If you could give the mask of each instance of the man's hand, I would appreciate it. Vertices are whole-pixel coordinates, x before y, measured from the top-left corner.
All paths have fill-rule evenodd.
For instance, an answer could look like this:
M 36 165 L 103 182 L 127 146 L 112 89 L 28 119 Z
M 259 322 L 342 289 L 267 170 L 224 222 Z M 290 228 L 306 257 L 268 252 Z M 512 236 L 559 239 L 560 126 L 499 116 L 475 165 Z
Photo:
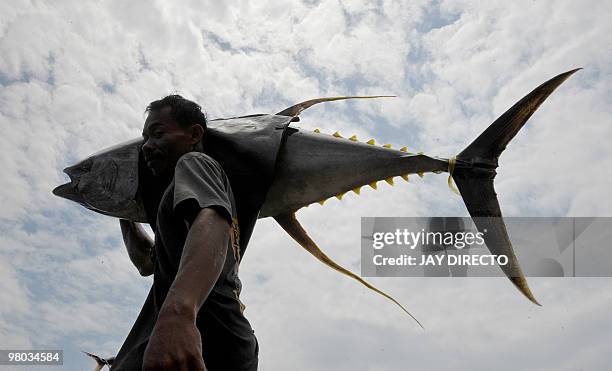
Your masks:
M 166 315 L 161 313 L 154 328 L 144 355 L 143 362 L 143 371 L 177 370 L 182 371 L 207 371 L 202 356 L 202 344 L 200 334 L 196 326 L 194 321 L 183 315 L 176 313 L 173 315 Z
M 125 245 L 130 259 L 139 271 L 142 276 L 148 276 L 153 274 L 154 268 L 151 258 L 151 250 L 154 244 L 152 240 L 148 236 L 142 227 L 138 224 L 128 220 L 120 219 L 120 224 Z

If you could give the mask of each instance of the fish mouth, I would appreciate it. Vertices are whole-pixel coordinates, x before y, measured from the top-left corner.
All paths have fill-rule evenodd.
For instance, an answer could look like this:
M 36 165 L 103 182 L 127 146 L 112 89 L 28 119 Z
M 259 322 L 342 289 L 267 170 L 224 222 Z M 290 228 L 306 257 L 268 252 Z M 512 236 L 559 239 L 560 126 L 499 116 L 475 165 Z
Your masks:
M 67 174 L 70 178 L 70 182 L 61 185 L 53 189 L 52 192 L 55 195 L 78 203 L 86 206 L 86 202 L 81 194 L 78 189 L 79 179 L 74 177 L 71 173 L 72 167 L 67 167 L 63 172 Z

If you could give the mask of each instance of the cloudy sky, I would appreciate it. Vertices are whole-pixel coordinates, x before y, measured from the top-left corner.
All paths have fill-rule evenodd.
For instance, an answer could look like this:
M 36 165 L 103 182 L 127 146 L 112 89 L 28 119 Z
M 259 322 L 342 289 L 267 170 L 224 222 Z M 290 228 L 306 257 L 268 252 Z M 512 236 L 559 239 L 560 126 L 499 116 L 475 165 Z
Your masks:
M 612 93 L 611 2 L 602 1 L 293 1 L 204 1 L 166 2 L 101 0 L 92 2 L 0 2 L 0 169 L 0 348 L 64 349 L 66 370 L 92 369 L 94 365 L 80 350 L 108 356 L 115 354 L 131 327 L 151 283 L 131 266 L 121 241 L 118 222 L 51 195 L 52 188 L 68 179 L 60 170 L 102 148 L 139 136 L 147 103 L 175 91 L 202 104 L 211 118 L 277 112 L 299 101 L 322 96 L 393 93 L 397 98 L 374 101 L 327 103 L 304 112 L 300 127 L 357 136 L 446 157 L 457 153 L 502 112 L 536 86 L 558 73 L 583 66 L 541 107 L 501 157 L 496 186 L 503 212 L 510 216 L 612 216 L 609 188 L 612 178 Z M 423 331 L 394 305 L 325 267 L 306 254 L 271 220 L 259 221 L 241 268 L 247 315 L 259 337 L 261 370 L 401 370 L 405 369 L 464 370 L 514 369 L 600 370 L 610 366 L 605 351 L 612 340 L 612 278 L 530 279 L 531 288 L 544 307 L 536 307 L 521 296 L 506 279 L 497 278 L 446 279 L 382 278 L 370 280 L 405 304 L 427 328 Z M 298 216 L 320 246 L 342 265 L 360 271 L 360 216 L 431 216 L 468 215 L 460 199 L 447 189 L 445 175 L 429 175 L 391 187 L 381 182 L 378 192 L 370 189 L 300 211 Z

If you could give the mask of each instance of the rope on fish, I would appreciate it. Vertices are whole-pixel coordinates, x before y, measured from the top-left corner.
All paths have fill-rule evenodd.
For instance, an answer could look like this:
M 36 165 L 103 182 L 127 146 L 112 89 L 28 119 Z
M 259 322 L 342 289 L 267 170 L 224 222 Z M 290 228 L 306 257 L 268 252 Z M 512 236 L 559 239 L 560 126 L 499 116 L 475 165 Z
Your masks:
M 448 161 L 448 170 L 449 174 L 447 182 L 449 187 L 452 192 L 460 196 L 460 192 L 459 191 L 456 187 L 452 178 L 452 175 L 454 171 L 456 163 L 456 156 L 452 156 Z

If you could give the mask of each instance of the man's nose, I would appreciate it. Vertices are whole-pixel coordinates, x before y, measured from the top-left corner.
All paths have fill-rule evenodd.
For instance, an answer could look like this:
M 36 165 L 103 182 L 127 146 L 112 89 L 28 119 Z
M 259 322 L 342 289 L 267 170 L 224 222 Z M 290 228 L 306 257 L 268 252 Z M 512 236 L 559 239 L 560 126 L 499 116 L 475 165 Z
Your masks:
M 144 154 L 148 154 L 152 153 L 153 149 L 153 146 L 149 137 L 148 139 L 146 139 L 142 146 L 142 150 Z

